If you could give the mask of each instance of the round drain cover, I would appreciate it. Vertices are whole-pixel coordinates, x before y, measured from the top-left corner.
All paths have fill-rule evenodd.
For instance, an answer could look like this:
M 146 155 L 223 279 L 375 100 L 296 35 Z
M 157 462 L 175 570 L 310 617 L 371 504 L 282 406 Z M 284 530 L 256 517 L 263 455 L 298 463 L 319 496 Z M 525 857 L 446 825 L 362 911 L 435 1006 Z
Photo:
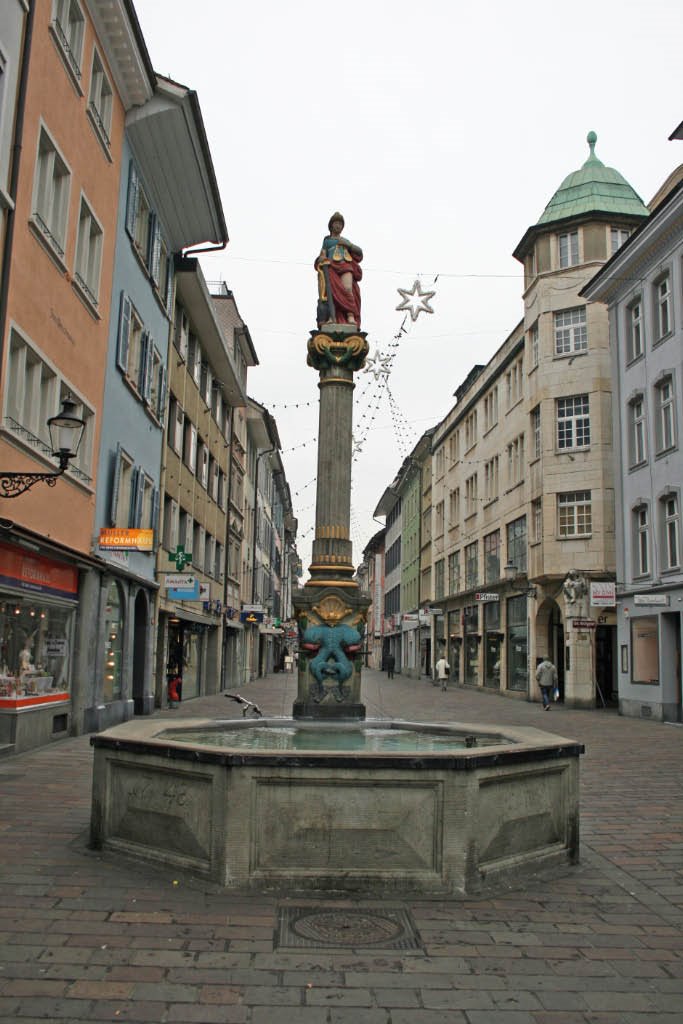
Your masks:
M 404 931 L 403 926 L 395 919 L 365 912 L 325 910 L 312 910 L 291 921 L 290 928 L 301 938 L 327 944 L 350 946 L 365 946 L 395 941 Z

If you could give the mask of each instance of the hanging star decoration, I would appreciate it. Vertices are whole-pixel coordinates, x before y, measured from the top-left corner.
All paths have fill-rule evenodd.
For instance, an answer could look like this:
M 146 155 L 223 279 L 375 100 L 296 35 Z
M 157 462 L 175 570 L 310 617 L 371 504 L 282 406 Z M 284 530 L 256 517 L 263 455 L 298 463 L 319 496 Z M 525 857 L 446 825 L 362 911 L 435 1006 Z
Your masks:
M 429 304 L 429 300 L 435 295 L 435 291 L 423 291 L 419 280 L 416 279 L 411 290 L 398 288 L 397 290 L 402 297 L 402 301 L 396 308 L 398 311 L 405 310 L 409 311 L 412 321 L 416 321 L 420 312 L 433 313 L 434 311 Z
M 382 355 L 377 346 L 373 356 L 366 359 L 366 364 L 363 372 L 372 373 L 376 381 L 383 377 L 389 377 L 391 370 L 391 355 Z

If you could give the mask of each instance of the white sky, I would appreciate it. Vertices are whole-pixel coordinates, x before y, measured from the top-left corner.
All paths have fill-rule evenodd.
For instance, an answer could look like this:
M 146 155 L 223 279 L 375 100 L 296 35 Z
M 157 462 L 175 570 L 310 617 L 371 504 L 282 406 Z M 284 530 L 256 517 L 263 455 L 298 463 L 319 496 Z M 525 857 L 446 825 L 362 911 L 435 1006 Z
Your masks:
M 249 393 L 276 416 L 299 530 L 298 549 L 307 570 L 314 535 L 318 374 L 306 365 L 306 341 L 315 324 L 317 288 L 313 264 L 333 210 L 345 214 L 345 235 L 363 248 L 362 323 L 371 347 L 385 354 L 402 321 L 397 287 L 409 288 L 419 274 L 424 288 L 435 287 L 434 316 L 421 315 L 397 347 L 389 382 L 395 410 L 369 374 L 356 374 L 355 434 L 365 440 L 353 472 L 352 531 L 356 564 L 367 541 L 381 525 L 371 519 L 374 508 L 415 441 L 453 406 L 453 392 L 476 362 L 486 363 L 523 315 L 521 267 L 510 254 L 568 173 L 579 168 L 588 156 L 587 131 L 598 132 L 597 157 L 622 173 L 646 203 L 683 157 L 683 144 L 667 138 L 683 118 L 680 51 L 683 28 L 682 0 L 575 0 L 563 5 L 541 0 L 486 0 L 466 5 L 454 0 L 347 0 L 343 3 L 210 0 L 134 0 L 154 68 L 198 92 L 231 240 L 225 253 L 201 260 L 207 280 L 225 279 L 250 330 L 260 362 L 249 374 Z

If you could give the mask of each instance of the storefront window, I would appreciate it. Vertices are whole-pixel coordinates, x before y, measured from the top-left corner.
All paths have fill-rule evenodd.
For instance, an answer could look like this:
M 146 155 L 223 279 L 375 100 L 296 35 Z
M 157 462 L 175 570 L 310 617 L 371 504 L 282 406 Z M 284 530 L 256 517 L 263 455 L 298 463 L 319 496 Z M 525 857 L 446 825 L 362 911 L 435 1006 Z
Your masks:
M 500 682 L 501 641 L 500 626 L 500 606 L 497 602 L 489 602 L 484 605 L 484 631 L 485 635 L 484 658 L 484 686 L 499 688 Z
M 460 610 L 450 611 L 448 618 L 449 648 L 447 657 L 450 667 L 450 677 L 452 681 L 456 683 L 460 682 L 460 667 L 461 635 Z
M 658 621 L 656 616 L 643 616 L 631 620 L 632 666 L 632 682 L 642 684 L 657 684 L 659 679 L 658 628 Z
M 52 605 L 41 600 L 35 601 L 19 597 L 0 601 L 0 697 L 10 699 L 43 695 L 48 699 L 68 695 L 70 687 L 70 655 L 74 612 L 72 608 Z
M 463 612 L 465 639 L 465 652 L 464 679 L 465 683 L 478 684 L 480 638 L 478 634 L 478 617 L 479 609 L 477 605 L 465 607 Z
M 109 587 L 105 609 L 104 635 L 105 639 L 105 658 L 103 696 L 104 703 L 108 703 L 120 699 L 122 695 L 122 662 L 123 640 L 123 608 L 119 588 L 116 583 L 112 582 Z
M 509 598 L 507 602 L 508 684 L 509 689 L 522 692 L 528 692 L 528 641 L 527 618 L 527 598 L 523 595 Z
M 183 632 L 182 696 L 184 700 L 190 698 L 200 696 L 201 661 L 203 627 L 198 627 L 201 631 L 195 632 L 190 624 L 185 624 Z

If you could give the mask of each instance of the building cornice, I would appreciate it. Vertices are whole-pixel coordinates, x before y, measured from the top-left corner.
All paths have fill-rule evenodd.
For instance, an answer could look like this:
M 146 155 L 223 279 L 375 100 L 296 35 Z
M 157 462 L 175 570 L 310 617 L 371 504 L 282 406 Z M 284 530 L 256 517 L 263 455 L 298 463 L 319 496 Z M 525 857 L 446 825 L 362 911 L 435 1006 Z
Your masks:
M 120 97 L 126 111 L 146 103 L 153 95 L 156 78 L 133 5 L 131 0 L 87 0 L 88 7 L 100 44 L 104 50 Z

